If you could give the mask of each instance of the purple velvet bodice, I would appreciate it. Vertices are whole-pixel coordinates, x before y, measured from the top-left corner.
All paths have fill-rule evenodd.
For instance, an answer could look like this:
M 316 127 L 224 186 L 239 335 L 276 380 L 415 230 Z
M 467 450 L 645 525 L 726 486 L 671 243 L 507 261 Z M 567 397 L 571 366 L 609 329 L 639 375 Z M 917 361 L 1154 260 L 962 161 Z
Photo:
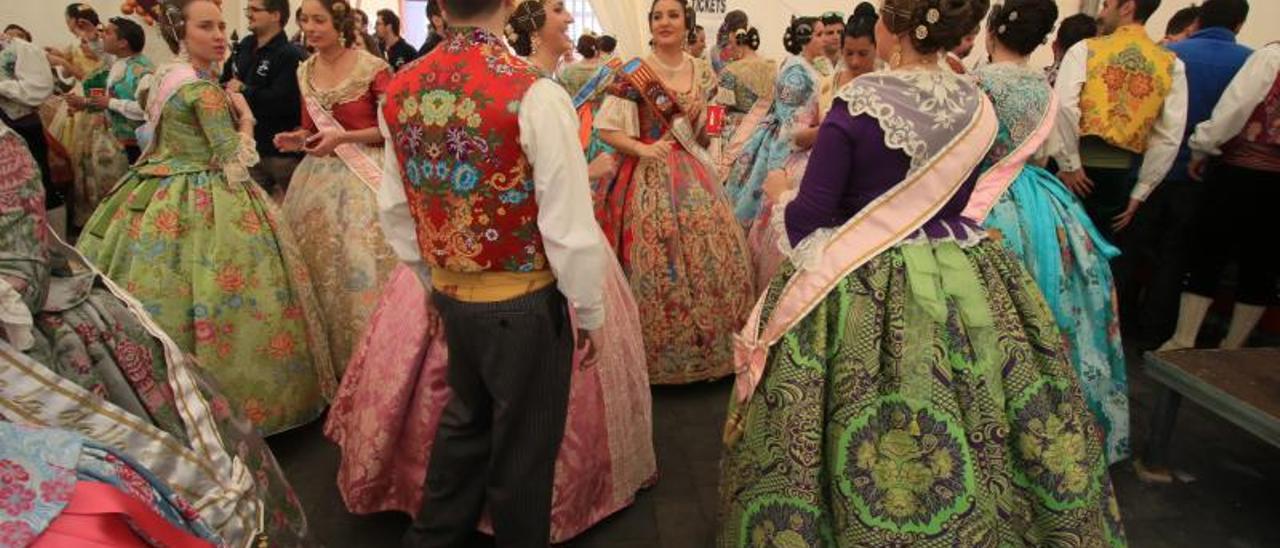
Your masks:
M 885 135 L 876 119 L 866 114 L 852 116 L 843 100 L 837 99 L 830 113 L 823 122 L 806 171 L 795 199 L 786 207 L 786 224 L 789 240 L 794 247 L 817 229 L 841 226 L 877 198 L 905 179 L 910 166 L 910 158 L 902 151 L 889 148 L 885 143 Z M 975 186 L 978 174 L 976 169 L 945 206 L 921 228 L 932 239 L 971 232 L 977 225 L 960 217 Z

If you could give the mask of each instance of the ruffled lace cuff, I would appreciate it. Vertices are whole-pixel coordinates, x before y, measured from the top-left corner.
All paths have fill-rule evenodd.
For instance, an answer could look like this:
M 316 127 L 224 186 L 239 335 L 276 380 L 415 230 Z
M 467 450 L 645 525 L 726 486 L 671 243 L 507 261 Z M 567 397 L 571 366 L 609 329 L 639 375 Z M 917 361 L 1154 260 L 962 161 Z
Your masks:
M 798 196 L 798 189 L 792 189 L 781 194 L 771 209 L 769 222 L 771 232 L 777 235 L 776 241 L 777 248 L 784 256 L 788 257 L 797 268 L 803 270 L 816 270 L 820 264 L 825 248 L 837 232 L 837 228 L 823 228 L 816 230 L 793 247 L 786 226 L 786 207 Z
M 256 148 L 256 143 L 253 138 L 241 135 L 236 149 L 232 157 L 223 161 L 222 168 L 229 182 L 234 183 L 244 183 L 252 181 L 249 169 L 260 162 L 260 158 Z

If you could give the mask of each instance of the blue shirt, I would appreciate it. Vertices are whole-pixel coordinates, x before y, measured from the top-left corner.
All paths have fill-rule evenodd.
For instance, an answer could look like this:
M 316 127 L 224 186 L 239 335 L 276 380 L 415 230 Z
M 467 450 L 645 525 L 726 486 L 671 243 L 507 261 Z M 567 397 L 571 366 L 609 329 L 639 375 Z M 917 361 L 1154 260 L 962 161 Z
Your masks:
M 1189 181 L 1188 166 L 1191 154 L 1188 141 L 1198 125 L 1210 118 L 1215 107 L 1229 84 L 1252 53 L 1252 49 L 1237 43 L 1235 33 L 1223 27 L 1214 27 L 1196 32 L 1187 39 L 1167 47 L 1185 64 L 1189 96 L 1188 100 L 1187 123 L 1182 145 L 1177 159 L 1166 180 L 1171 181 Z

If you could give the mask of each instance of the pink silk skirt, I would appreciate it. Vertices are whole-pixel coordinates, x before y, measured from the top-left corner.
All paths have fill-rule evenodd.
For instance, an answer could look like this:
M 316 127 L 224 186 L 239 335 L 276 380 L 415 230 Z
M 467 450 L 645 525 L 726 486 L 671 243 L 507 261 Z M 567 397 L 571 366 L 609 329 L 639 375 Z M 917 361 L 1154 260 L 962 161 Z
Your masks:
M 348 509 L 357 515 L 392 510 L 414 515 L 420 510 L 427 468 L 438 423 L 450 395 L 446 379 L 448 354 L 442 325 L 419 278 L 403 264 L 393 272 L 348 367 L 326 423 L 325 434 L 342 449 L 337 483 Z M 552 515 L 552 542 L 565 542 L 633 502 L 636 493 L 656 481 L 657 472 L 652 440 L 651 398 L 638 312 L 627 283 L 617 262 L 611 260 L 605 286 L 606 319 L 603 331 L 606 342 L 595 367 L 582 370 L 579 357 L 575 357 L 566 427 L 556 465 Z M 478 527 L 489 532 L 487 516 Z

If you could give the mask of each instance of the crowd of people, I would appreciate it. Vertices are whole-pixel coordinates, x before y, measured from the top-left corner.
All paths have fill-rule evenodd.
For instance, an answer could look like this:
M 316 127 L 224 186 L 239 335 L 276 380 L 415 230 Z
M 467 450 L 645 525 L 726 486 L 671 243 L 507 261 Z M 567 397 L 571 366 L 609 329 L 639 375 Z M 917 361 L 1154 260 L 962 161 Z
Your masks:
M 1099 15 L 1060 16 L 1055 0 L 886 0 L 845 13 L 796 14 L 781 37 L 763 37 L 744 11 L 731 11 L 710 41 L 688 0 L 651 1 L 649 53 L 627 60 L 611 36 L 569 36 L 574 20 L 563 0 L 432 0 L 426 9 L 432 32 L 420 48 L 407 43 L 394 10 L 369 15 L 341 0 L 246 0 L 247 37 L 234 44 L 216 0 L 138 0 L 141 17 L 102 19 L 87 3 L 65 8 L 72 46 L 41 48 L 15 23 L 0 38 L 0 482 L 0 544 L 24 546 L 40 538 L 167 545 L 309 545 L 305 513 L 262 438 L 318 420 L 343 455 L 336 482 L 351 513 L 399 511 L 416 517 L 405 546 L 466 546 L 478 527 L 506 547 L 565 542 L 626 507 L 657 478 L 649 387 L 735 378 L 723 443 L 719 545 L 1126 545 L 1108 466 L 1132 458 L 1126 349 L 1190 350 L 1232 264 L 1236 306 L 1220 348 L 1242 348 L 1275 298 L 1280 268 L 1261 231 L 1280 174 L 1280 44 L 1254 51 L 1235 40 L 1249 15 L 1248 0 L 1210 0 L 1178 13 L 1158 43 L 1145 27 L 1161 0 L 1104 0 Z M 143 54 L 152 21 L 176 59 L 157 65 Z M 759 53 L 765 40 L 778 40 L 790 55 L 779 62 Z M 1054 63 L 1042 71 L 1030 58 L 1050 42 Z M 967 61 L 979 42 L 987 58 Z

